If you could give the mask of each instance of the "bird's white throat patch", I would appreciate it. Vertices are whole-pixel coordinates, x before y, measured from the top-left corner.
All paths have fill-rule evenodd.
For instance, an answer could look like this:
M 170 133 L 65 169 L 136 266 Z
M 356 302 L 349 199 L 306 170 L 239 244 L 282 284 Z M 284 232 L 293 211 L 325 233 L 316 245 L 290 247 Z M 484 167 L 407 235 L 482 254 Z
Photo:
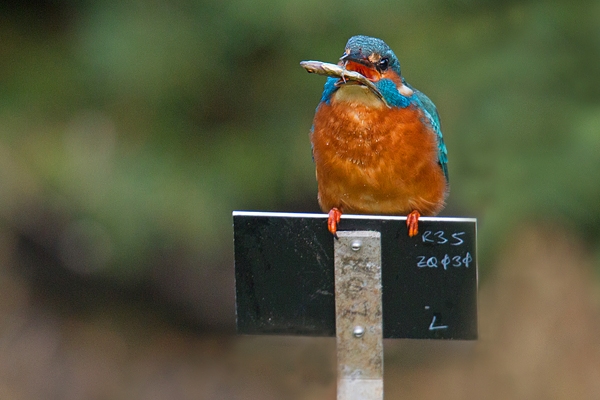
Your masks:
M 336 91 L 335 91 L 332 98 L 334 102 L 344 102 L 364 105 L 368 107 L 379 108 L 384 107 L 385 103 L 373 93 L 370 89 L 365 86 L 356 84 L 344 84 Z

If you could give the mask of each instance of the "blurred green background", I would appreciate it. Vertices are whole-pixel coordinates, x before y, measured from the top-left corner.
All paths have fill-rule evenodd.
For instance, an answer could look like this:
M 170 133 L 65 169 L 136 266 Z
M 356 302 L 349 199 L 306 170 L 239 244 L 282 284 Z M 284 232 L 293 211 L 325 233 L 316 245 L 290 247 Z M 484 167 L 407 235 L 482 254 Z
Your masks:
M 318 211 L 308 132 L 325 79 L 307 74 L 297 63 L 309 59 L 337 62 L 350 35 L 364 34 L 383 38 L 398 54 L 406 80 L 427 94 L 437 105 L 449 154 L 451 192 L 444 215 L 478 217 L 481 287 L 500 281 L 495 269 L 529 226 L 542 234 L 559 234 L 547 240 L 574 243 L 572 260 L 584 254 L 588 270 L 600 269 L 600 2 L 593 0 L 512 1 L 416 0 L 365 2 L 275 0 L 205 1 L 40 1 L 2 3 L 0 9 L 0 252 L 2 296 L 0 351 L 14 347 L 13 334 L 23 327 L 14 321 L 54 321 L 33 332 L 55 332 L 56 347 L 49 358 L 64 357 L 74 336 L 87 345 L 100 336 L 114 353 L 115 345 L 104 333 L 118 335 L 125 348 L 142 335 L 185 335 L 175 346 L 175 354 L 223 352 L 248 354 L 248 349 L 229 336 L 234 329 L 232 210 Z M 6 383 L 7 376 L 29 386 L 37 353 L 16 372 L 5 375 L 0 364 L 0 395 L 4 398 L 68 398 L 48 376 L 26 391 Z M 65 371 L 63 376 L 91 391 L 71 398 L 145 398 L 129 391 L 127 379 L 115 388 L 103 383 L 96 392 Z M 335 361 L 331 368 L 311 379 L 335 385 Z M 156 398 L 189 398 L 165 384 Z M 255 398 L 250 395 L 205 394 L 199 398 Z M 589 293 L 598 293 L 596 275 L 581 280 L 592 285 Z M 258 398 L 270 398 L 257 383 Z M 281 346 L 310 346 L 305 340 Z M 118 364 L 136 359 L 129 352 Z M 145 352 L 154 349 L 154 342 L 142 346 Z M 279 346 L 263 340 L 263 349 Z M 196 342 L 207 335 L 214 343 Z

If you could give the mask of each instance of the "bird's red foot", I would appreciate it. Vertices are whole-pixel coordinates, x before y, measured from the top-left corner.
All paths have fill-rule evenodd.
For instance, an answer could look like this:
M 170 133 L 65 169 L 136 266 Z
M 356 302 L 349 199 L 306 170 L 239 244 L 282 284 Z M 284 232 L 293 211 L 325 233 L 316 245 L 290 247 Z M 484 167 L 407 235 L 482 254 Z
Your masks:
M 333 234 L 333 236 L 337 238 L 337 225 L 340 221 L 342 213 L 339 209 L 334 207 L 330 211 L 328 215 L 328 229 L 331 234 Z
M 417 235 L 418 233 L 418 220 L 421 215 L 417 210 L 415 210 L 408 214 L 406 224 L 407 224 L 408 232 L 409 237 L 413 237 Z

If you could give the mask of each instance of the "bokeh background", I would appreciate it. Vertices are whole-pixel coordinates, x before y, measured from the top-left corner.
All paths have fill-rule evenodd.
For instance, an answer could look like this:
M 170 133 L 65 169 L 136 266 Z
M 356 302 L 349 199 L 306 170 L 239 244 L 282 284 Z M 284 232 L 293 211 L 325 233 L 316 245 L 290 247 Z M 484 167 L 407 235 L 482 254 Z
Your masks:
M 231 210 L 318 211 L 308 132 L 324 79 L 306 74 L 297 63 L 308 58 L 335 63 L 350 35 L 365 34 L 382 38 L 397 52 L 407 81 L 429 95 L 439 108 L 450 160 L 451 192 L 444 215 L 479 218 L 480 294 L 480 338 L 479 342 L 386 341 L 385 380 L 387 398 L 450 399 L 600 399 L 600 12 L 597 0 L 469 0 L 317 1 L 281 0 L 193 1 L 99 1 L 41 0 L 0 4 L 0 399 L 335 399 L 335 340 L 330 338 L 235 337 Z

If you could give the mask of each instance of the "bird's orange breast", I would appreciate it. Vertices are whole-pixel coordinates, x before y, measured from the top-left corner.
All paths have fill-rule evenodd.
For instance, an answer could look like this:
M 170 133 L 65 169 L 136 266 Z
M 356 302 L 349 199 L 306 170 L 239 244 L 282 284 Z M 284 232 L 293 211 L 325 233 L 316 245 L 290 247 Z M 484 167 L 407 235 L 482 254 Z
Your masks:
M 319 202 L 324 212 L 336 207 L 345 212 L 380 214 L 407 214 L 416 209 L 423 215 L 436 215 L 443 207 L 447 191 L 447 183 L 438 162 L 436 139 L 429 126 L 423 122 L 424 117 L 421 110 L 412 106 L 406 108 L 370 107 L 362 103 L 333 102 L 329 104 L 321 103 L 316 113 L 311 137 L 319 191 Z

